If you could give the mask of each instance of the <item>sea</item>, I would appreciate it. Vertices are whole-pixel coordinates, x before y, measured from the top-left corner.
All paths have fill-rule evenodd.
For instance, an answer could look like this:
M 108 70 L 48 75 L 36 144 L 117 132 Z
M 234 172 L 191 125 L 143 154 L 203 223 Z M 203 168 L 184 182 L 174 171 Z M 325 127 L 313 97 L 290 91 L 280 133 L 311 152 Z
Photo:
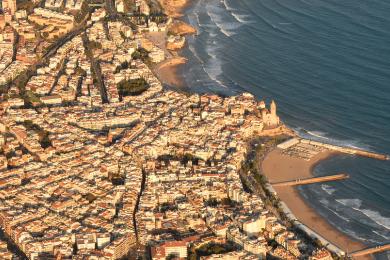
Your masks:
M 284 122 L 303 137 L 340 145 L 360 148 L 390 155 L 390 0 L 196 0 L 186 12 L 185 19 L 198 30 L 198 35 L 188 37 L 188 46 L 182 53 L 189 58 L 189 62 L 181 68 L 187 90 L 195 92 L 212 92 L 224 95 L 234 95 L 247 91 L 269 103 L 273 98 L 277 102 L 279 115 Z M 313 170 L 317 176 L 345 172 L 350 175 L 350 180 L 310 185 L 299 188 L 300 193 L 316 211 L 342 232 L 370 246 L 389 243 L 390 239 L 390 162 L 352 156 L 341 155 L 322 162 Z M 390 251 L 376 255 L 376 259 L 390 259 Z

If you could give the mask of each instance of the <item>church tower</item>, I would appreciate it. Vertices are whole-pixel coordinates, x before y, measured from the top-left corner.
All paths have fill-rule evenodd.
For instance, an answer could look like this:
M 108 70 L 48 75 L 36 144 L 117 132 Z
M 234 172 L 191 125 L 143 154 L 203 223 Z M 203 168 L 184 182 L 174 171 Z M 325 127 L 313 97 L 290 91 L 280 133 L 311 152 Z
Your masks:
M 280 120 L 277 114 L 277 108 L 276 103 L 273 99 L 270 105 L 270 109 L 269 111 L 265 108 L 261 109 L 261 113 L 263 121 L 265 126 L 269 128 L 274 128 L 280 125 Z
M 270 111 L 272 116 L 276 117 L 277 115 L 277 108 L 276 104 L 274 100 L 273 99 L 270 105 Z

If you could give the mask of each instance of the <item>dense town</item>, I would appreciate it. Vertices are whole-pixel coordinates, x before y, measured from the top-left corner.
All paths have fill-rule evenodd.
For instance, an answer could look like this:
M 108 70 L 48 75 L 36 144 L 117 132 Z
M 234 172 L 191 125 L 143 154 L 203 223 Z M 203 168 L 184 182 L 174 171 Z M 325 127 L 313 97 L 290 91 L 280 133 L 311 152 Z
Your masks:
M 0 147 L 0 259 L 7 259 L 200 259 L 303 259 L 324 260 L 333 259 L 330 252 L 320 247 L 312 248 L 270 211 L 260 197 L 245 190 L 239 172 L 248 152 L 248 140 L 280 131 L 284 127 L 277 116 L 275 101 L 268 109 L 264 101 L 258 101 L 249 93 L 223 98 L 213 94 L 188 94 L 166 89 L 152 71 L 152 67 L 171 55 L 169 51 L 149 40 L 148 33 L 163 33 L 167 45 L 184 46 L 184 36 L 168 33 L 173 19 L 155 11 L 156 2 L 143 0 L 128 1 L 46 0 L 23 1 L 2 0 L 2 13 L 0 17 L 0 80 L 1 90 Z

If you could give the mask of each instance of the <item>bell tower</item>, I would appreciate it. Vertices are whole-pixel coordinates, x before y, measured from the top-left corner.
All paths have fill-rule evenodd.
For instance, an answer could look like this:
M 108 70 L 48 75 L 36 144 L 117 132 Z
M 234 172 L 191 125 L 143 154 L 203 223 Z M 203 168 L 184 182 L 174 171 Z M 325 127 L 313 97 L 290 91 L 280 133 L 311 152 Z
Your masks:
M 276 117 L 277 115 L 277 108 L 276 104 L 274 100 L 273 99 L 270 105 L 270 111 L 272 116 Z

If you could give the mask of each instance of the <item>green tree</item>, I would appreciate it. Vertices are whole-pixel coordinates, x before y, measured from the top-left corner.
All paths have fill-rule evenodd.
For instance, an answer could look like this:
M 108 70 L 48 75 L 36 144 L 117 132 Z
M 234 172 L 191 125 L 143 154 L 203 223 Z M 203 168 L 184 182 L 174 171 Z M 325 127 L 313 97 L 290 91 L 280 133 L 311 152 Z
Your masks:
M 139 79 L 123 80 L 118 83 L 117 87 L 120 97 L 121 98 L 125 96 L 135 96 L 139 95 L 149 88 L 149 86 L 145 79 L 141 78 L 137 78 Z

